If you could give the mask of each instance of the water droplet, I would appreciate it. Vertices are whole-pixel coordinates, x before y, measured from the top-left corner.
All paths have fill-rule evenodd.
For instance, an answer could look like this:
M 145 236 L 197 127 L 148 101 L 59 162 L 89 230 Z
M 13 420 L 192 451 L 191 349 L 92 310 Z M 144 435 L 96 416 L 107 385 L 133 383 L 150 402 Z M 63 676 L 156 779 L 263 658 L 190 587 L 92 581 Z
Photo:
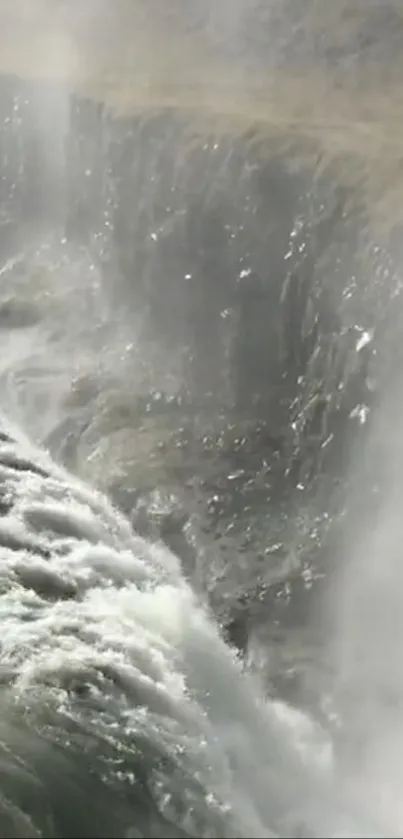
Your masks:
M 363 331 L 358 340 L 356 344 L 356 351 L 359 352 L 367 345 L 371 342 L 373 338 L 373 334 L 369 331 Z

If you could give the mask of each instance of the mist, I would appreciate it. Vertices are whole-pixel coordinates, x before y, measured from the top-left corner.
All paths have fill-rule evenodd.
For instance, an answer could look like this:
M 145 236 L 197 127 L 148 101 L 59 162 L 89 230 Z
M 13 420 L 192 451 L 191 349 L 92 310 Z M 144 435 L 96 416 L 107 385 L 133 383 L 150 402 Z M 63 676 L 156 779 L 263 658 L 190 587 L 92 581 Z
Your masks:
M 246 669 L 257 670 L 269 697 L 291 704 L 319 721 L 335 746 L 335 782 L 360 810 L 371 795 L 373 820 L 398 836 L 403 822 L 398 789 L 402 774 L 402 681 L 400 658 L 403 607 L 401 579 L 402 406 L 401 149 L 400 129 L 403 16 L 400 2 L 288 0 L 169 0 L 87 0 L 3 0 L 0 4 L 0 399 L 8 416 L 59 463 L 107 495 L 146 539 L 169 546 L 179 557 L 185 577 L 213 613 L 229 644 L 236 647 Z

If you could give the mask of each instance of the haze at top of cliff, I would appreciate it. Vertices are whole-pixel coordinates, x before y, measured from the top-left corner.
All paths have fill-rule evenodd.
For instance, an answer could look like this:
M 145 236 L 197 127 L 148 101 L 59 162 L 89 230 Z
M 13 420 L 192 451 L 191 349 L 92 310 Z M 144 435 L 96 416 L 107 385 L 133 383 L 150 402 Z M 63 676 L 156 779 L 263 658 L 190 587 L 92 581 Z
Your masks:
M 249 132 L 264 138 L 273 137 L 281 143 L 306 142 L 322 167 L 335 159 L 349 158 L 348 177 L 371 187 L 371 206 L 383 208 L 387 202 L 387 217 L 401 214 L 400 172 L 402 161 L 400 130 L 403 101 L 401 82 L 403 66 L 403 5 L 397 0 L 339 0 L 333 3 L 316 0 L 218 0 L 85 0 L 2 0 L 0 7 L 0 69 L 2 73 L 57 82 L 124 115 L 170 108 L 187 113 L 190 127 L 203 133 L 215 130 L 232 134 Z

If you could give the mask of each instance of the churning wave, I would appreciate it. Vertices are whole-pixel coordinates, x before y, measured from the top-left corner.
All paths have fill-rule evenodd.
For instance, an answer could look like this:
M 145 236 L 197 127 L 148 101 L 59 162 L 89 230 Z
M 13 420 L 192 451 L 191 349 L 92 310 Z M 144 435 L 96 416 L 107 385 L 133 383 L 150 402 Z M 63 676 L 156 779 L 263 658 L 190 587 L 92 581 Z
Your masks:
M 12 837 L 234 837 L 371 835 L 343 812 L 332 771 L 330 745 L 307 718 L 281 704 L 266 702 L 263 692 L 223 641 L 218 627 L 184 579 L 177 558 L 164 547 L 144 541 L 104 497 L 58 467 L 45 452 L 34 448 L 20 432 L 3 418 L 0 429 L 0 835 Z

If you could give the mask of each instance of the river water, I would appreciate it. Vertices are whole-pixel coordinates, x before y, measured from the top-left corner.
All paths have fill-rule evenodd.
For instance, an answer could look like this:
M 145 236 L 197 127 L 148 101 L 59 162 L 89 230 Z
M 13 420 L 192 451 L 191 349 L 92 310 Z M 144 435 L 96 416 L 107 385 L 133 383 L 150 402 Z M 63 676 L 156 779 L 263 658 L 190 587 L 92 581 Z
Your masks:
M 311 111 L 319 146 L 299 114 L 300 129 L 289 128 L 296 98 L 313 103 L 293 78 L 286 125 L 274 132 L 257 124 L 256 100 L 247 114 L 216 115 L 228 105 L 213 73 L 188 81 L 202 99 L 195 105 L 151 78 L 136 103 L 94 83 L 79 91 L 50 73 L 42 80 L 5 67 L 0 83 L 0 353 L 2 522 L 4 565 L 1 590 L 4 709 L 1 739 L 0 831 L 10 836 L 400 836 L 403 823 L 399 792 L 403 738 L 401 651 L 401 358 L 402 289 L 398 215 L 392 225 L 391 171 L 397 191 L 400 173 L 392 132 L 373 128 L 365 149 L 362 130 L 371 121 L 363 105 L 359 132 L 348 109 L 325 132 Z M 336 61 L 319 25 L 310 39 L 289 4 L 283 15 L 273 1 L 271 23 L 278 47 L 269 51 L 254 18 L 189 3 L 189 31 L 208 33 L 211 55 L 242 56 L 234 85 L 244 110 L 246 81 L 264 70 L 313 64 L 323 72 Z M 390 85 L 400 17 L 392 2 L 384 19 L 374 6 L 366 22 L 370 56 L 357 42 L 356 17 L 341 26 L 336 63 L 344 83 L 352 61 L 357 74 L 384 60 L 385 43 L 390 43 Z M 85 14 L 73 34 L 95 60 Z M 174 40 L 175 20 L 153 9 L 160 28 Z M 162 69 L 178 85 L 178 63 L 164 54 Z M 114 60 L 123 28 L 110 29 Z M 25 32 L 26 20 L 11 17 L 16 32 Z M 100 29 L 95 61 L 107 47 Z M 136 33 L 148 31 L 146 17 L 138 17 Z

